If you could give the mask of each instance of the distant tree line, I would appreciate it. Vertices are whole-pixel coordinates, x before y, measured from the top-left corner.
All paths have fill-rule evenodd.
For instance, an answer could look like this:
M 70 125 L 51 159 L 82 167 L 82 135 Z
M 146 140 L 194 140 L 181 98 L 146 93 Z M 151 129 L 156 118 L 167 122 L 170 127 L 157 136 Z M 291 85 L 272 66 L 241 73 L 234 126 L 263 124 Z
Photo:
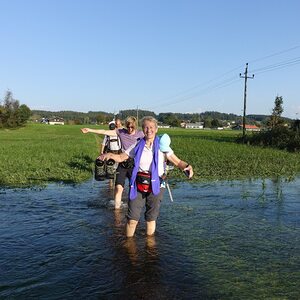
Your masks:
M 161 124 L 167 124 L 173 127 L 179 127 L 182 121 L 194 123 L 199 122 L 204 122 L 204 127 L 209 128 L 220 127 L 225 126 L 227 122 L 234 122 L 237 124 L 242 124 L 242 117 L 231 113 L 230 114 L 213 111 L 209 111 L 201 113 L 173 113 L 171 112 L 155 114 L 153 111 L 132 109 L 118 111 L 116 115 L 102 111 L 90 111 L 86 113 L 71 111 L 58 111 L 54 112 L 52 111 L 32 110 L 33 114 L 31 118 L 33 120 L 39 120 L 43 118 L 59 117 L 64 119 L 67 124 L 108 124 L 114 117 L 118 117 L 122 120 L 124 120 L 129 116 L 133 116 L 137 117 L 139 121 L 145 116 L 154 116 Z M 246 124 L 262 124 L 264 125 L 268 122 L 269 116 L 265 115 L 248 115 L 246 118 Z
M 14 128 L 19 127 L 24 125 L 30 117 L 31 113 L 31 111 L 29 107 L 24 104 L 20 105 L 19 101 L 13 98 L 13 95 L 11 91 L 7 91 L 3 101 L 3 104 L 0 104 L 0 128 Z
M 42 119 L 43 118 L 50 119 L 54 117 L 56 117 L 63 118 L 66 123 L 71 124 L 75 124 L 79 125 L 84 124 L 104 124 L 109 122 L 113 119 L 114 115 L 112 113 L 108 113 L 100 111 L 90 111 L 86 113 L 82 112 L 70 111 L 58 111 L 54 112 L 52 111 L 36 110 L 32 110 L 32 118 L 31 116 L 32 121 L 38 121 Z

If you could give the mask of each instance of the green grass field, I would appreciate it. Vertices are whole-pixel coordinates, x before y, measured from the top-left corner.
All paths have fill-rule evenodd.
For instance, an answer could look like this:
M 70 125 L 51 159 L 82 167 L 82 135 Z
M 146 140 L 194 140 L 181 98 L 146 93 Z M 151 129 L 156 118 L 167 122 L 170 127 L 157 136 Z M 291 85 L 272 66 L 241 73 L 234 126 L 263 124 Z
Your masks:
M 0 130 L 0 186 L 18 187 L 43 184 L 50 182 L 79 183 L 92 177 L 93 171 L 93 163 L 99 152 L 99 148 L 103 137 L 92 134 L 82 134 L 79 129 L 85 126 L 74 125 L 54 126 L 39 124 L 30 124 L 25 127 L 15 130 Z M 268 178 L 283 176 L 289 179 L 300 173 L 300 153 L 290 153 L 273 149 L 266 149 L 238 144 L 233 141 L 240 132 L 230 131 L 171 129 L 161 129 L 159 133 L 167 133 L 171 136 L 172 142 L 171 147 L 178 156 L 193 165 L 195 173 L 193 181 L 227 180 L 251 178 Z M 183 173 L 175 169 L 171 174 L 172 178 L 184 178 Z

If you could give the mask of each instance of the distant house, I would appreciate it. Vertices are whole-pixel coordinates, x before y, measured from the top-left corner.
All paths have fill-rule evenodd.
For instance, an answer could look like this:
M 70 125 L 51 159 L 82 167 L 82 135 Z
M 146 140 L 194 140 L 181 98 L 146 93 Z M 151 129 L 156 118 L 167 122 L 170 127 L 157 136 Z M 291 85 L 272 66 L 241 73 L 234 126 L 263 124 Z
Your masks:
M 169 128 L 172 126 L 165 124 L 158 124 L 158 128 Z
M 198 122 L 194 123 L 186 123 L 185 126 L 186 129 L 203 129 L 204 127 L 204 123 L 202 122 Z
M 260 127 L 258 127 L 255 125 L 247 125 L 246 123 L 245 128 L 245 130 L 248 131 L 260 131 Z M 241 125 L 237 125 L 231 128 L 234 130 L 243 130 L 243 126 Z
M 48 124 L 51 125 L 64 125 L 64 119 L 62 118 L 56 117 L 52 117 L 54 118 L 49 118 Z

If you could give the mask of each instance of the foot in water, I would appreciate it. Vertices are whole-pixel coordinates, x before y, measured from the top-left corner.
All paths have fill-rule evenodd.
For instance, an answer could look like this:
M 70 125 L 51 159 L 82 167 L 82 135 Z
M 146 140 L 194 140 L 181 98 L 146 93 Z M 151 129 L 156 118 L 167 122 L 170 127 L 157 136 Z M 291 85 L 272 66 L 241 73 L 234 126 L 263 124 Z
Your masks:
M 120 209 L 127 208 L 127 204 L 123 202 L 117 203 L 116 205 L 115 200 L 110 200 L 109 202 L 109 206 L 112 207 L 114 207 L 116 209 Z

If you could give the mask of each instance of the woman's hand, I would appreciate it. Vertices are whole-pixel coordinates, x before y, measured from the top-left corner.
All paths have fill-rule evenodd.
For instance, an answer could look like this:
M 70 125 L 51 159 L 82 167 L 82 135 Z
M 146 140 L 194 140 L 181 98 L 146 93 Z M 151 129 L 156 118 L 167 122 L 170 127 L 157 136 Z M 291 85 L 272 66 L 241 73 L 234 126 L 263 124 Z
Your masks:
M 167 159 L 176 166 L 183 171 L 188 178 L 189 179 L 191 179 L 192 178 L 194 173 L 193 170 L 192 166 L 190 165 L 186 162 L 181 160 L 173 153 L 171 155 L 167 156 Z
M 89 132 L 89 128 L 82 128 L 81 130 L 82 134 L 83 132 L 84 134 Z
M 111 158 L 110 155 L 112 153 L 104 153 L 100 155 L 97 159 L 99 159 L 103 161 L 107 160 Z
M 192 178 L 194 173 L 193 174 L 193 169 L 191 165 L 188 165 L 187 167 L 183 169 L 183 171 L 188 178 L 189 179 L 191 179 Z

